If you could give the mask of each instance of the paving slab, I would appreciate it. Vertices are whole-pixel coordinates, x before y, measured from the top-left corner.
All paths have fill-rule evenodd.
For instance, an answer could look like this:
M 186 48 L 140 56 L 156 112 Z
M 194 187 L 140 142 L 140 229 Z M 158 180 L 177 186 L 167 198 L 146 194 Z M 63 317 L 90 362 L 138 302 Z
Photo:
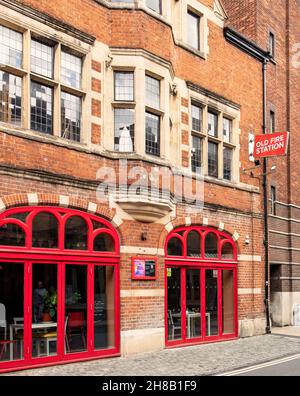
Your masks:
M 272 334 L 278 335 L 282 335 L 294 337 L 300 337 L 300 326 L 289 326 L 287 327 L 280 327 L 272 328 Z
M 202 376 L 213 375 L 270 361 L 280 358 L 300 353 L 300 338 L 294 338 L 277 335 L 266 335 L 232 341 L 167 350 L 155 353 L 141 354 L 124 358 L 111 358 L 73 364 L 62 365 L 50 367 L 10 373 L 4 375 L 23 376 Z

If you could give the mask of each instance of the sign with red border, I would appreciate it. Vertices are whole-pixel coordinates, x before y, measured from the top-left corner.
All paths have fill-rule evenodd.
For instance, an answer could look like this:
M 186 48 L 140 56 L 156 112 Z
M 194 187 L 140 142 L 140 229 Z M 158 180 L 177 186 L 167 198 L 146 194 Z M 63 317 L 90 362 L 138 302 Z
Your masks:
M 132 260 L 132 279 L 135 280 L 156 280 L 157 278 L 157 258 L 139 257 L 133 257 Z
M 254 155 L 253 153 L 254 158 L 263 158 L 277 156 L 283 156 L 287 154 L 288 145 L 289 137 L 289 132 L 283 132 L 281 133 L 275 133 L 271 134 L 259 135 L 255 137 L 254 150 Z

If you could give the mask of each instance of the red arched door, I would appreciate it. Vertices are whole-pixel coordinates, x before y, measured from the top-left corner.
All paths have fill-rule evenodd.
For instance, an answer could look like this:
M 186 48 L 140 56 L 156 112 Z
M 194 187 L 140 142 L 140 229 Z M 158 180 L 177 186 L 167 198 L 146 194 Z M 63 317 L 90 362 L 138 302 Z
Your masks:
M 119 322 L 119 238 L 111 224 L 102 218 L 79 211 L 55 207 L 22 207 L 9 210 L 0 215 L 0 371 L 65 361 L 74 361 L 119 354 L 120 345 Z
M 170 347 L 179 345 L 215 341 L 236 338 L 238 334 L 237 303 L 237 251 L 234 241 L 226 233 L 204 227 L 186 227 L 176 229 L 168 236 L 165 246 L 166 257 L 165 262 L 165 286 L 166 292 L 165 313 L 166 345 Z

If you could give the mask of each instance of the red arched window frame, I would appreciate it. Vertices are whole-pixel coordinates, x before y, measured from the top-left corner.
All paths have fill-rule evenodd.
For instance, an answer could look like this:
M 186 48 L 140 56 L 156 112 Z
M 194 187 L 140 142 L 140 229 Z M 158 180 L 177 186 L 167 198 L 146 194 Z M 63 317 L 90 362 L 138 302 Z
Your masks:
M 166 240 L 165 245 L 165 253 L 167 259 L 176 260 L 189 260 L 201 262 L 211 262 L 235 264 L 237 263 L 237 248 L 235 243 L 231 236 L 228 234 L 215 229 L 202 226 L 194 226 L 190 227 L 181 227 L 174 230 L 169 234 Z M 200 257 L 194 257 L 188 256 L 187 245 L 187 239 L 190 232 L 195 231 L 200 234 Z M 209 258 L 205 257 L 205 245 L 206 237 L 210 234 L 214 234 L 217 238 L 217 258 Z M 183 256 L 176 256 L 168 255 L 168 245 L 171 239 L 176 238 L 183 244 Z M 231 245 L 233 249 L 233 259 L 222 259 L 222 250 L 223 246 L 227 243 Z
M 41 207 L 22 207 L 10 209 L 1 214 L 0 215 L 0 228 L 7 224 L 13 224 L 18 226 L 24 231 L 25 237 L 25 246 L 11 246 L 1 245 L 1 239 L 0 242 L 0 247 L 1 251 L 24 251 L 41 252 L 54 253 L 63 253 L 81 255 L 86 255 L 114 257 L 119 255 L 120 251 L 120 244 L 118 234 L 111 224 L 105 219 L 101 217 L 77 210 L 57 207 L 39 206 Z M 47 213 L 53 215 L 57 221 L 58 229 L 58 248 L 40 248 L 32 246 L 32 241 L 33 221 L 40 213 Z M 67 221 L 73 217 L 78 217 L 84 220 L 87 226 L 87 250 L 74 250 L 65 248 L 65 233 Z M 101 233 L 110 235 L 113 239 L 114 243 L 114 251 L 110 252 L 94 251 L 94 239 Z M 12 216 L 27 213 L 29 214 L 24 222 L 18 219 L 13 218 Z M 93 221 L 99 223 L 99 228 L 94 229 Z

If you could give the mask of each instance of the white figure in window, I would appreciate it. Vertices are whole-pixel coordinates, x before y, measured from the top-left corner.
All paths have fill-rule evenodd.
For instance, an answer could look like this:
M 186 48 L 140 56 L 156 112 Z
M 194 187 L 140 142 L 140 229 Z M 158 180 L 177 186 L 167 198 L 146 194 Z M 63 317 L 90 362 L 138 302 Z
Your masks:
M 119 150 L 121 152 L 133 152 L 133 144 L 132 139 L 130 135 L 130 130 L 126 127 L 128 126 L 124 125 L 120 127 L 120 131 Z

